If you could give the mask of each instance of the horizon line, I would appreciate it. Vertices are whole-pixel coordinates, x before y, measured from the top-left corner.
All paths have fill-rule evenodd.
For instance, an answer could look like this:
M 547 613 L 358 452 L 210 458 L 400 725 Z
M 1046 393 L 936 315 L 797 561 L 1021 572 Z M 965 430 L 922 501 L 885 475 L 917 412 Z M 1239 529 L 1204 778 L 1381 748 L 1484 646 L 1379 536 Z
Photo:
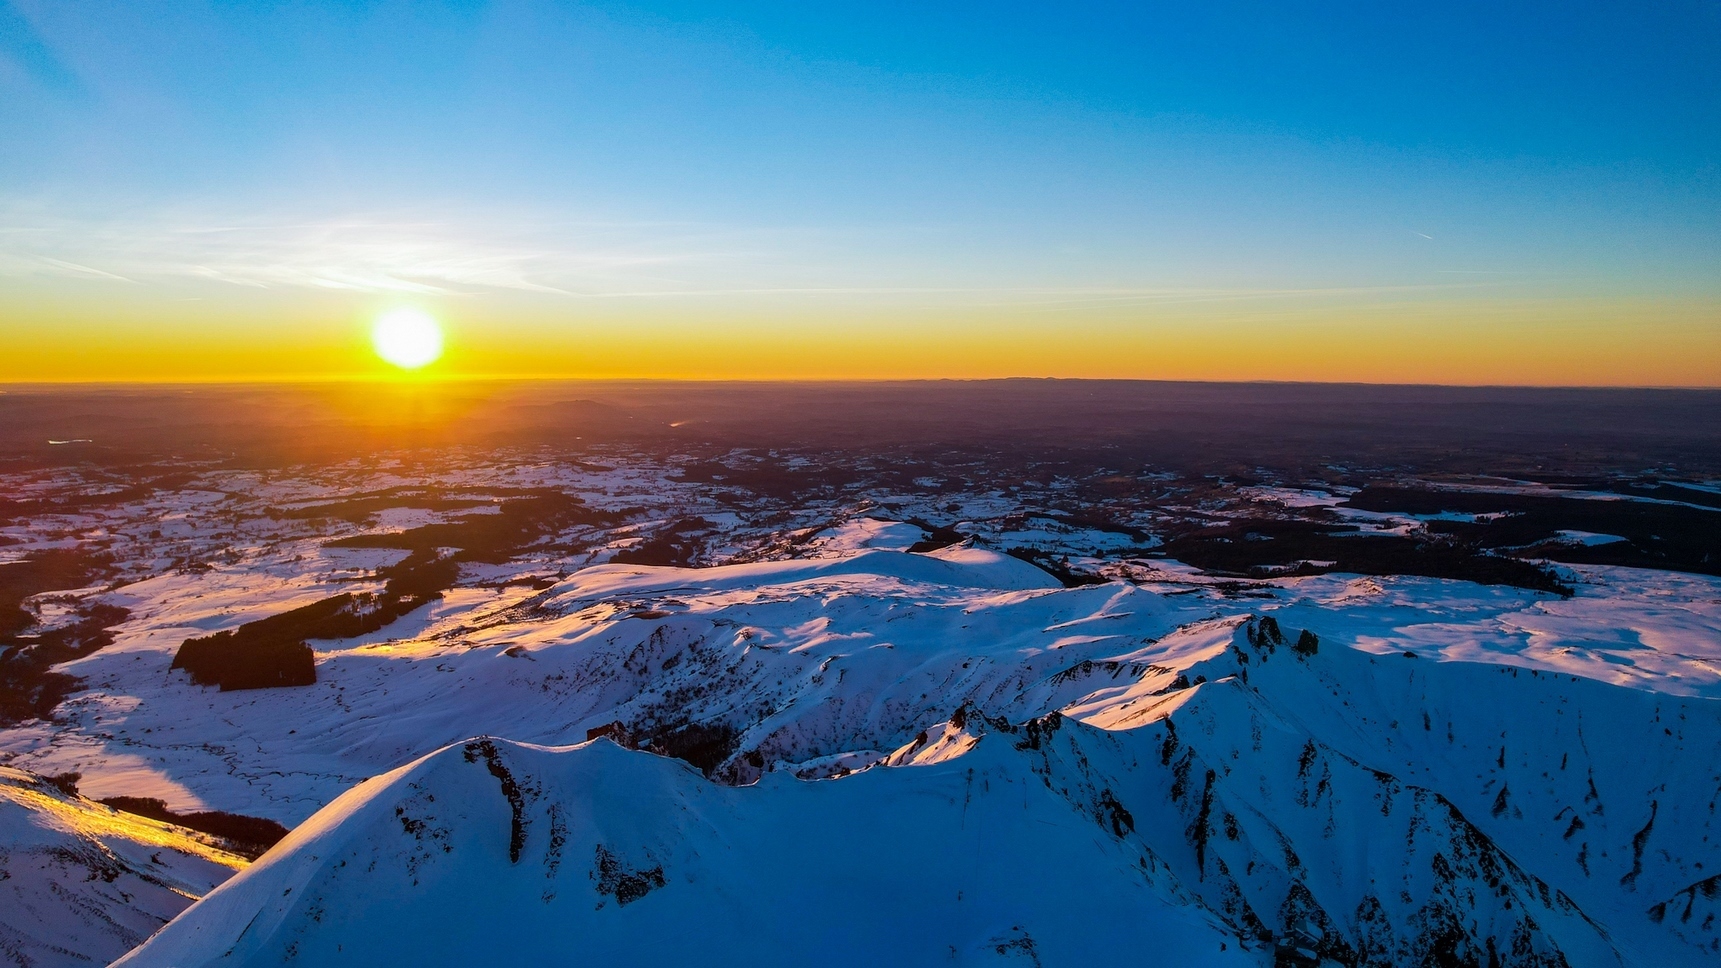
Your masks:
M 365 375 L 191 378 L 180 379 L 0 380 L 0 395 L 13 390 L 52 390 L 82 388 L 299 387 L 342 385 L 530 384 L 573 383 L 604 384 L 811 386 L 911 384 L 970 384 L 1016 382 L 1109 383 L 1197 385 L 1366 387 L 1387 388 L 1709 392 L 1721 392 L 1721 384 L 1642 384 L 1464 383 L 1344 380 L 1219 379 L 1144 377 L 1081 377 L 1017 375 L 977 377 L 668 377 L 586 376 L 551 374 L 456 374 L 429 376 L 401 375 Z

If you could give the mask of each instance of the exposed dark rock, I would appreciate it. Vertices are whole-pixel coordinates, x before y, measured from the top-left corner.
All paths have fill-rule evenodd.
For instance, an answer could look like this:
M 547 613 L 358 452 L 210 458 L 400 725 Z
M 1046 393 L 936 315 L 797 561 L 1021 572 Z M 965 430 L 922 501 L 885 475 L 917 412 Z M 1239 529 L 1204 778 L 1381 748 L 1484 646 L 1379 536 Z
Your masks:
M 485 762 L 486 768 L 500 783 L 502 793 L 509 803 L 511 811 L 509 854 L 511 863 L 518 863 L 525 845 L 528 823 L 525 814 L 525 791 L 503 761 L 499 750 L 492 740 L 485 738 L 467 743 L 464 748 L 465 759 L 469 763 L 475 762 L 481 757 Z
M 639 741 L 638 746 L 651 752 L 685 761 L 710 776 L 738 749 L 741 732 L 724 722 L 690 723 L 649 731 L 634 729 L 636 734 L 644 734 L 646 738 Z
M 666 885 L 663 867 L 659 864 L 650 868 L 632 869 L 627 867 L 610 851 L 602 845 L 597 845 L 595 853 L 595 864 L 591 875 L 599 893 L 614 898 L 619 906 L 625 906 Z

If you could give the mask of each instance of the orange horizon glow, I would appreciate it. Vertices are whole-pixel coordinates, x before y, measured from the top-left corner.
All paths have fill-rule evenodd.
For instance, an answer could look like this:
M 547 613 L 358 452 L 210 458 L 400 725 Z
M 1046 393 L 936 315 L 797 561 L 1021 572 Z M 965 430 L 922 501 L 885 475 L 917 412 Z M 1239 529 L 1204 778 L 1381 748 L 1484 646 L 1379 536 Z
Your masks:
M 423 305 L 442 324 L 442 357 L 418 369 L 402 370 L 376 357 L 370 324 L 384 308 L 405 304 L 367 300 L 363 307 L 278 305 L 263 313 L 247 307 L 134 305 L 100 314 L 64 303 L 10 312 L 0 383 L 174 383 L 576 379 L 817 381 L 828 380 L 985 379 L 1016 377 L 1465 385 L 1719 387 L 1721 379 L 1721 306 L 1712 300 L 1620 299 L 1422 300 L 1299 303 L 1285 299 L 1143 307 L 1055 309 L 1034 305 L 952 306 L 753 306 L 745 310 L 666 306 L 654 311 L 573 312 L 562 307 L 486 305 L 478 301 Z

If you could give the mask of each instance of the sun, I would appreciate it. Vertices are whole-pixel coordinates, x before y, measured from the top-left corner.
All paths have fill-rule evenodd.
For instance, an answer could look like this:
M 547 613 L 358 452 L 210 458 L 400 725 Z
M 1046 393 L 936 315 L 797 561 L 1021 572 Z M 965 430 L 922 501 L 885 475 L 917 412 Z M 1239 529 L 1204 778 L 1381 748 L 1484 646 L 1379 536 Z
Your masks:
M 384 360 L 402 369 L 417 369 L 432 363 L 441 356 L 443 348 L 442 332 L 437 322 L 426 313 L 412 308 L 398 308 L 385 313 L 377 318 L 372 328 L 372 340 L 376 353 Z

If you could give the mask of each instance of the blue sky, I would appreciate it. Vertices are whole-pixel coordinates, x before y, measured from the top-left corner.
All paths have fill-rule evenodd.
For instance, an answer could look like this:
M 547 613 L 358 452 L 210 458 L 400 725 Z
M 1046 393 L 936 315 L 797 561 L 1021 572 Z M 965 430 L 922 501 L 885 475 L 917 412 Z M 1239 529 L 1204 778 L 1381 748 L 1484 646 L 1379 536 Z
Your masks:
M 211 298 L 245 319 L 235 288 L 393 290 L 477 298 L 684 296 L 689 317 L 716 319 L 766 292 L 790 291 L 897 300 L 886 313 L 1032 297 L 1109 305 L 1170 293 L 1447 292 L 1467 297 L 1716 299 L 1721 281 L 1721 4 L 1255 4 L 95 3 L 0 0 L 0 211 L 13 228 L 0 237 L 0 274 L 51 307 L 56 285 L 89 287 L 109 275 L 142 287 L 131 298 Z

